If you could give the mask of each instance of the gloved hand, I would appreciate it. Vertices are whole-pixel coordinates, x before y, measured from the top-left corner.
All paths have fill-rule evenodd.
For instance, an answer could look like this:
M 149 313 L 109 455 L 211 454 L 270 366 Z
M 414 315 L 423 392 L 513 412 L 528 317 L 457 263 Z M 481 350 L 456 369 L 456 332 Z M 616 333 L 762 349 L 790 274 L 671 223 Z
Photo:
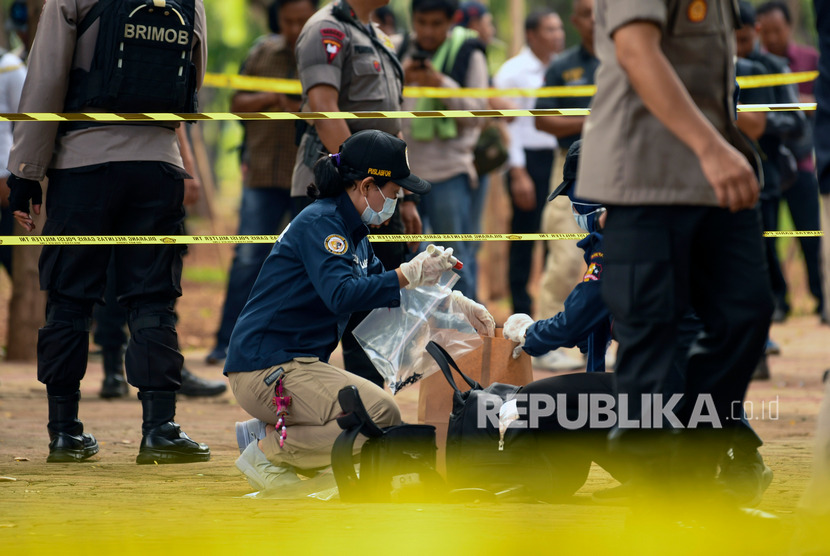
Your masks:
M 474 327 L 478 333 L 492 337 L 495 333 L 495 322 L 492 316 L 486 308 L 486 307 L 466 297 L 460 291 L 452 291 L 452 300 L 463 313 Z
M 525 342 L 526 333 L 528 329 L 535 321 L 527 314 L 518 313 L 513 315 L 508 318 L 504 325 L 503 334 L 505 338 L 518 343 L 518 346 L 513 351 L 513 358 L 515 359 L 519 357 Z
M 28 214 L 30 211 L 30 204 L 37 207 L 34 213 L 39 213 L 39 208 L 42 203 L 42 191 L 39 181 L 21 178 L 13 174 L 8 177 L 7 184 L 10 188 L 9 207 L 13 212 L 18 211 Z
M 424 251 L 408 262 L 401 264 L 399 268 L 408 282 L 407 289 L 413 289 L 420 286 L 431 286 L 437 284 L 443 272 L 452 268 L 456 259 L 452 256 L 453 248 L 445 249 L 437 245 L 431 253 Z

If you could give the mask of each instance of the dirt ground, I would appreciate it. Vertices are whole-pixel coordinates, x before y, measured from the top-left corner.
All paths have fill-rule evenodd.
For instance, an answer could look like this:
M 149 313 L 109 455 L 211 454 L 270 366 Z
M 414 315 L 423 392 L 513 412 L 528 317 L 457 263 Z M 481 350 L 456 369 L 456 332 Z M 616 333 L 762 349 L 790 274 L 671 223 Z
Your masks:
M 96 397 L 103 373 L 99 361 L 92 356 L 82 388 L 81 420 L 100 442 L 100 453 L 83 464 L 46 464 L 47 446 L 45 389 L 35 378 L 36 364 L 0 362 L 0 545 L 2 554 L 146 554 L 152 551 L 209 554 L 297 551 L 301 553 L 492 554 L 511 552 L 532 554 L 556 550 L 595 553 L 645 553 L 669 546 L 673 553 L 723 552 L 777 554 L 789 551 L 796 507 L 809 478 L 816 417 L 822 396 L 821 374 L 830 364 L 830 329 L 803 312 L 773 329 L 772 336 L 782 347 L 782 355 L 770 358 L 773 379 L 751 385 L 746 410 L 765 443 L 761 453 L 776 475 L 759 508 L 781 516 L 786 525 L 782 534 L 732 535 L 661 537 L 653 530 L 627 527 L 628 509 L 592 503 L 591 492 L 616 484 L 608 474 L 595 465 L 585 486 L 566 504 L 500 504 L 474 501 L 462 504 L 359 505 L 317 500 L 270 500 L 243 498 L 252 490 L 233 464 L 238 455 L 233 423 L 249 418 L 229 393 L 214 399 L 180 399 L 177 419 L 191 436 L 210 445 L 213 459 L 204 464 L 137 466 L 134 462 L 140 440 L 140 403 L 133 397 L 107 402 Z M 204 364 L 224 296 L 224 270 L 231 257 L 230 247 L 196 246 L 187 258 L 179 331 L 187 367 L 203 377 L 220 378 L 221 369 Z M 418 391 L 410 388 L 396 396 L 405 420 L 416 421 Z M 487 302 L 499 323 L 510 314 L 504 299 Z M 830 532 L 813 543 L 816 554 L 830 553 Z M 0 277 L 0 307 L 5 307 L 9 292 L 8 281 Z M 0 339 L 5 337 L 6 313 L 0 309 Z M 537 370 L 536 378 L 550 375 Z
M 146 553 L 150 550 L 219 554 L 240 548 L 260 552 L 294 548 L 310 554 L 340 552 L 351 553 L 474 553 L 493 554 L 523 548 L 533 553 L 556 546 L 599 553 L 642 553 L 644 537 L 627 537 L 626 509 L 592 503 L 589 493 L 616 483 L 595 465 L 586 484 L 568 504 L 501 504 L 489 503 L 397 505 L 359 505 L 311 500 L 278 501 L 242 498 L 252 490 L 232 464 L 238 455 L 233 422 L 248 418 L 229 393 L 214 399 L 181 399 L 177 419 L 192 437 L 210 444 L 213 457 L 209 463 L 142 467 L 133 464 L 140 440 L 140 405 L 135 398 L 107 402 L 96 397 L 102 376 L 101 363 L 92 360 L 82 387 L 81 419 L 100 441 L 100 453 L 83 464 L 46 464 L 47 446 L 45 392 L 35 378 L 35 365 L 3 363 L 0 378 L 0 477 L 0 496 L 0 543 L 4 554 L 87 553 Z M 828 363 L 827 328 L 818 326 L 814 317 L 798 317 L 774 328 L 774 337 L 782 344 L 783 354 L 771 360 L 773 380 L 752 385 L 748 399 L 753 410 L 752 421 L 766 443 L 761 452 L 776 475 L 760 508 L 790 519 L 808 480 L 812 457 L 811 444 L 821 392 L 820 375 Z M 786 537 L 742 539 L 735 553 L 780 553 L 789 546 Z M 201 376 L 217 378 L 220 370 L 203 364 L 204 349 L 186 350 L 187 366 Z M 406 420 L 415 421 L 418 393 L 412 388 L 396 396 Z M 687 544 L 688 553 L 725 549 L 721 541 L 710 539 L 703 544 Z

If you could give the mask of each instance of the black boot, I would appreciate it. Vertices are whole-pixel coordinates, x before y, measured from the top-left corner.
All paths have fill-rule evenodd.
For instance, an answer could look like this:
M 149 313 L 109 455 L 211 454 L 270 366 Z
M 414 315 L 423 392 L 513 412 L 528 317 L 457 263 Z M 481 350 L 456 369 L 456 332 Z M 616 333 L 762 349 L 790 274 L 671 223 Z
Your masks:
M 124 376 L 124 362 L 123 358 L 124 354 L 123 347 L 113 349 L 102 349 L 102 353 L 104 377 L 99 396 L 105 399 L 126 397 L 129 392 L 129 388 Z
M 173 420 L 175 413 L 176 396 L 175 392 L 160 391 L 141 391 L 138 396 L 142 403 L 143 413 L 142 437 L 139 453 L 136 459 L 136 464 L 204 462 L 210 460 L 210 450 L 206 444 L 196 442 L 190 439 Z
M 195 375 L 183 367 L 181 373 L 181 387 L 178 391 L 178 394 L 194 397 L 207 397 L 220 395 L 226 391 L 227 387 L 224 380 L 210 380 L 199 377 Z
M 77 462 L 90 457 L 99 451 L 99 446 L 93 435 L 83 432 L 83 425 L 78 418 L 80 391 L 67 396 L 48 396 L 48 407 L 49 415 L 48 430 L 50 438 L 48 462 Z

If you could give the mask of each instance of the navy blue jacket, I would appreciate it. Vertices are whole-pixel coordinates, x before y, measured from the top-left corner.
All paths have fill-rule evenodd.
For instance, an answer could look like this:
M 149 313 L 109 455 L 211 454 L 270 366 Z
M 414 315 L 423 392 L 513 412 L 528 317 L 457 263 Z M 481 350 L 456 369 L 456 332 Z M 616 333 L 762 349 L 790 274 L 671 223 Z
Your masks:
M 589 266 L 582 282 L 575 287 L 564 302 L 565 310 L 550 318 L 536 322 L 527 329 L 524 350 L 531 355 L 540 356 L 556 348 L 579 346 L 581 351 L 588 354 L 587 372 L 605 372 L 605 355 L 611 339 L 611 314 L 600 293 L 603 264 L 602 235 L 595 232 L 580 241 L 577 245 L 585 251 L 584 259 Z
M 369 231 L 346 193 L 337 197 L 318 200 L 301 212 L 284 231 L 264 262 L 247 302 L 237 321 L 231 337 L 224 373 L 260 370 L 283 363 L 297 357 L 316 357 L 326 363 L 338 343 L 352 312 L 384 307 L 400 306 L 400 288 L 396 272 L 386 270 L 376 257 L 366 237 Z

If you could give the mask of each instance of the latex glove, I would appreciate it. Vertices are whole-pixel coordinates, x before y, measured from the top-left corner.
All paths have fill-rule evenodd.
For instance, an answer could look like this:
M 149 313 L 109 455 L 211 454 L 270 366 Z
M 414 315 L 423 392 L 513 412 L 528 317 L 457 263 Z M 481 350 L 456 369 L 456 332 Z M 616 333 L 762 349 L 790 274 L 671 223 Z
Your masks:
M 513 351 L 513 358 L 516 359 L 521 355 L 522 349 L 525 343 L 527 329 L 535 322 L 530 316 L 526 314 L 519 313 L 513 315 L 508 318 L 504 325 L 503 334 L 505 338 L 518 343 L 518 346 Z
M 411 261 L 401 264 L 399 268 L 408 282 L 407 289 L 413 289 L 420 286 L 431 286 L 437 284 L 443 272 L 452 268 L 456 260 L 452 255 L 454 249 L 450 248 L 445 250 L 443 247 L 435 246 L 431 253 L 426 251 L 420 253 L 414 258 Z
M 486 308 L 486 307 L 466 297 L 460 291 L 452 291 L 452 300 L 463 313 L 474 327 L 479 334 L 487 335 L 491 337 L 495 335 L 495 322 L 492 316 Z

